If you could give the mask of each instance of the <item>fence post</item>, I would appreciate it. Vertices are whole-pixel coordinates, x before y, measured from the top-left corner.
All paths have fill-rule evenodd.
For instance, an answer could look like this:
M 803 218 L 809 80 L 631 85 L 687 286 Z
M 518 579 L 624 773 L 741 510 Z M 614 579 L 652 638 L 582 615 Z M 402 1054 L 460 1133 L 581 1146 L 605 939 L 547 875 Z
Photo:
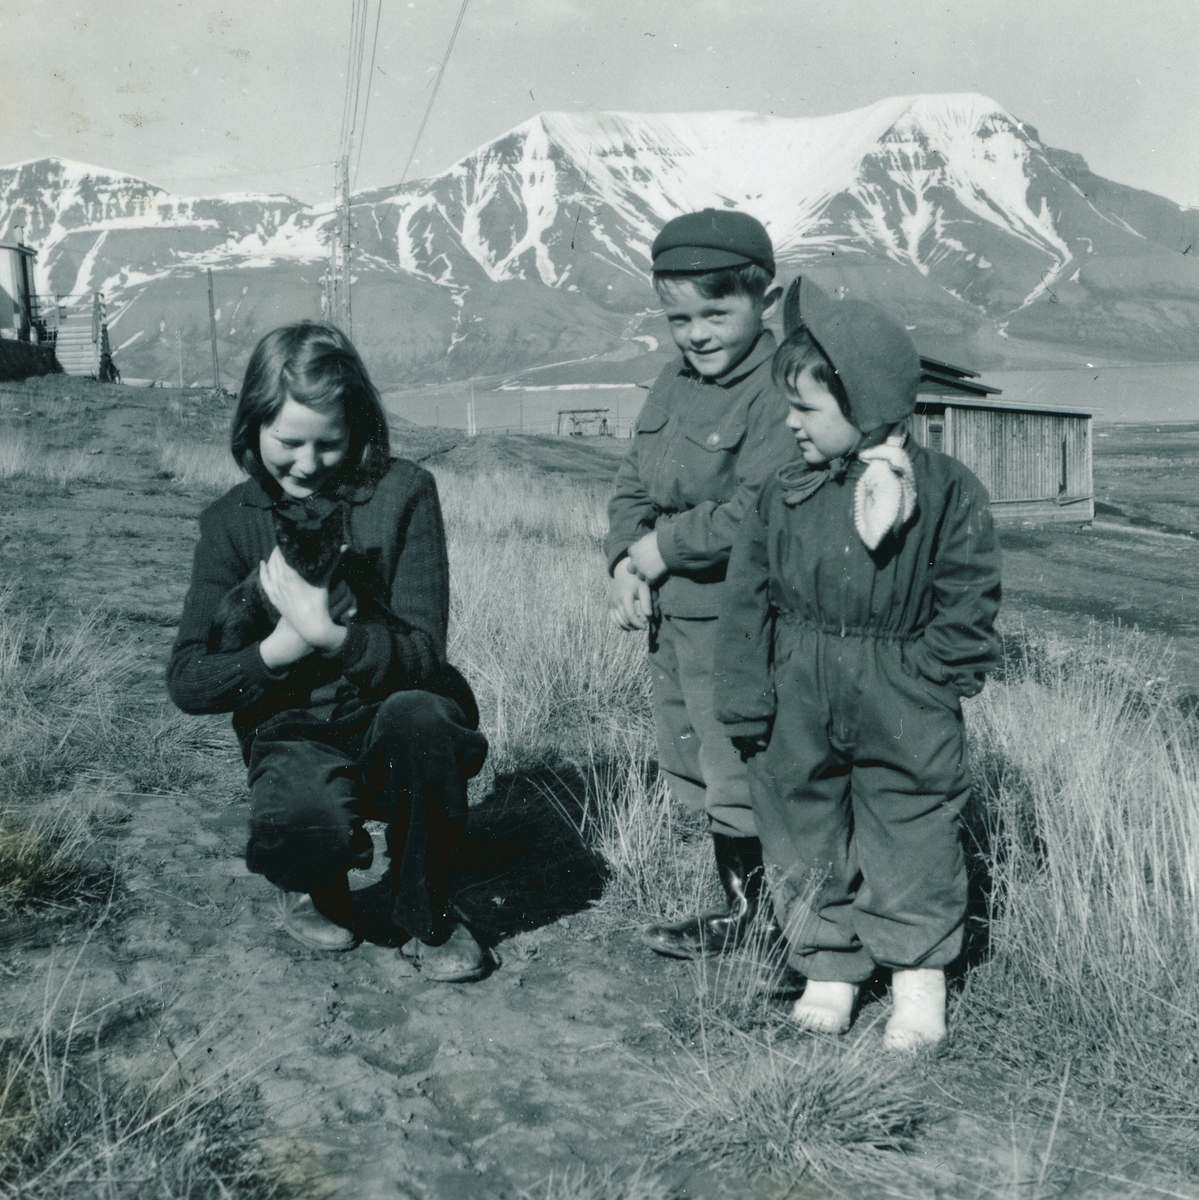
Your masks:
M 215 310 L 213 288 L 212 271 L 210 267 L 207 271 L 208 287 L 208 298 L 210 318 L 210 332 L 214 382 L 213 386 L 216 391 L 220 389 L 220 382 L 218 358 Z

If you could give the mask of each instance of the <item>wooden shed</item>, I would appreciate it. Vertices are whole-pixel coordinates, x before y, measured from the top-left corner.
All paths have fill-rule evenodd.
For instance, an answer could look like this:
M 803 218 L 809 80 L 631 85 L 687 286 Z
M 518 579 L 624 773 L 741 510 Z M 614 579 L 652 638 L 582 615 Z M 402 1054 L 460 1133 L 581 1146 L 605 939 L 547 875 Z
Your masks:
M 1008 403 L 997 400 L 1001 390 L 982 383 L 975 372 L 933 359 L 921 358 L 922 381 L 910 427 L 916 442 L 952 455 L 968 466 L 988 489 L 995 521 L 1031 523 L 1089 523 L 1094 515 L 1092 456 L 1092 414 L 1073 408 Z

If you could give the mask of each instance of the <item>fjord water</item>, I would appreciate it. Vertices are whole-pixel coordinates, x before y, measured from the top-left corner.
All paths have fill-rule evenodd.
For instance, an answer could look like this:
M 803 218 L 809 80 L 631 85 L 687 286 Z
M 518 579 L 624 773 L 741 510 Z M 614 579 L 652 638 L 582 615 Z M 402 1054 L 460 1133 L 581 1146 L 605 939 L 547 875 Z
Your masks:
M 1005 402 L 1075 407 L 1091 411 L 1097 425 L 1119 423 L 1174 423 L 1199 422 L 1199 362 L 1183 363 L 1152 363 L 1089 369 L 988 371 L 982 376 L 985 382 L 1003 389 L 999 399 Z

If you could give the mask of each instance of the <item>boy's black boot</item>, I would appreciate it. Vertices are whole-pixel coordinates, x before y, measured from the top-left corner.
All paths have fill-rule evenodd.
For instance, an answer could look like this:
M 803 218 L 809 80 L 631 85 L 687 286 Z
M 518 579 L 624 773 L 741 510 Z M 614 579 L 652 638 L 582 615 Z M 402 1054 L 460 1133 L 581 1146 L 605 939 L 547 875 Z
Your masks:
M 743 941 L 759 909 L 765 877 L 760 841 L 755 838 L 734 838 L 724 834 L 712 833 L 718 873 L 729 903 L 727 911 L 702 913 L 677 922 L 652 925 L 643 930 L 642 940 L 657 953 L 673 958 L 690 959 L 720 954 L 735 948 Z

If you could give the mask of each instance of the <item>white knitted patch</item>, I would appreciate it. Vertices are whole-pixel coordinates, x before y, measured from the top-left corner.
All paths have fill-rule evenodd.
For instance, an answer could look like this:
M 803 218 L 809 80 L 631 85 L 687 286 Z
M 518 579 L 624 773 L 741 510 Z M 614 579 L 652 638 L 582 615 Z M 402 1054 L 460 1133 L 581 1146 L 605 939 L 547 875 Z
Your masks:
M 855 526 L 865 545 L 872 550 L 876 549 L 888 532 L 897 531 L 912 518 L 916 503 L 916 489 L 911 462 L 903 447 L 906 435 L 899 433 L 888 437 L 885 443 L 859 452 L 858 458 L 868 464 L 855 489 L 854 514 Z

